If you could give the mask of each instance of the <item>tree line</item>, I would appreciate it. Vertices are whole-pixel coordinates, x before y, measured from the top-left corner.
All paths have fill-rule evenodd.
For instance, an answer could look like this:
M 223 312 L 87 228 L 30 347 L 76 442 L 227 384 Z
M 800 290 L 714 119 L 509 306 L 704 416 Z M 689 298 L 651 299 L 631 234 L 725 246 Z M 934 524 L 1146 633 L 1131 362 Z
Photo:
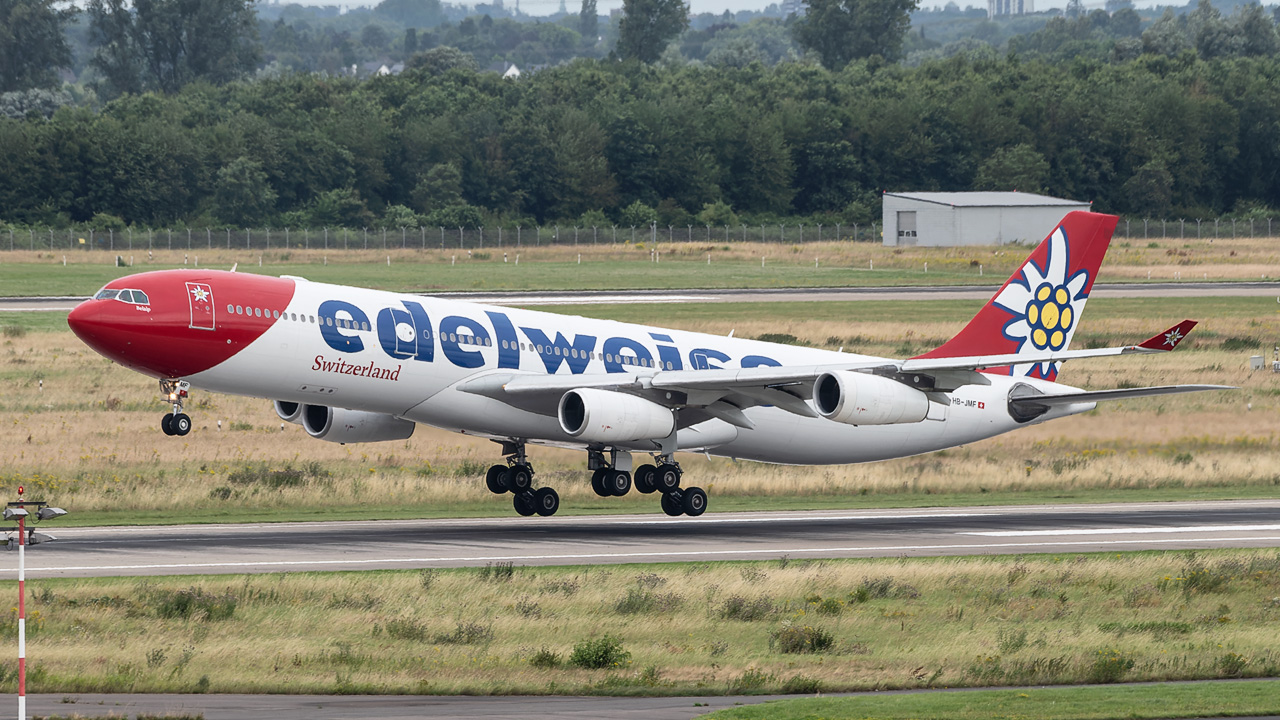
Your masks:
M 910 67 L 873 58 L 849 61 L 839 72 L 801 61 L 741 67 L 679 66 L 582 59 L 510 80 L 471 67 L 426 63 L 403 74 L 366 80 L 298 74 L 228 83 L 190 82 L 174 93 L 126 94 L 100 108 L 64 106 L 50 116 L 0 119 L 0 220 L 20 225 L 60 226 L 68 223 L 300 227 L 447 227 L 505 224 L 623 225 L 754 224 L 783 218 L 867 223 L 879 217 L 882 190 L 1034 190 L 1093 203 L 1098 210 L 1161 217 L 1197 217 L 1264 212 L 1280 195 L 1279 61 L 1274 57 L 1200 57 L 1191 49 L 1172 56 L 1148 53 L 1121 64 L 1080 57 L 1069 63 L 964 55 Z

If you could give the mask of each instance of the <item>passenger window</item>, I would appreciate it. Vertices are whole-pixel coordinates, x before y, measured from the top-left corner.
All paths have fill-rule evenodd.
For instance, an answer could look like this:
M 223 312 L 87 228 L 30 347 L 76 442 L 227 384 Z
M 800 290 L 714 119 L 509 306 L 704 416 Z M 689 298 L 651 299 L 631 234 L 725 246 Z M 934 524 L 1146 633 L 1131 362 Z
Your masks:
M 230 313 L 234 313 L 234 306 L 229 304 L 227 308 L 227 312 Z
M 279 319 L 280 315 L 281 314 L 277 311 L 272 311 L 272 315 L 274 319 Z
M 242 314 L 243 309 L 242 306 L 237 305 L 235 308 L 235 313 L 238 315 Z

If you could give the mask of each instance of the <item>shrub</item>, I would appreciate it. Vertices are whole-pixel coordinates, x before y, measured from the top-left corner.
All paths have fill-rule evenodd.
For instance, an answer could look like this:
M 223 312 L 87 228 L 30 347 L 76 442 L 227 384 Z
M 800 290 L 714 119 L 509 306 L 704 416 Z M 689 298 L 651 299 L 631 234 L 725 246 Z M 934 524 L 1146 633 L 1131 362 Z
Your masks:
M 479 569 L 479 576 L 481 580 L 496 582 L 508 582 L 514 577 L 514 566 L 513 562 L 498 562 L 496 563 L 487 563 L 484 567 Z
M 153 597 L 156 613 L 159 617 L 171 619 L 187 619 L 222 620 L 231 618 L 237 606 L 237 599 L 231 595 L 210 595 L 194 587 L 185 590 L 169 591 L 160 591 Z
M 674 610 L 683 604 L 684 597 L 676 593 L 656 593 L 637 587 L 630 588 L 625 596 L 615 603 L 615 611 L 624 614 L 636 614 L 655 611 L 664 612 Z
M 1008 654 L 1016 653 L 1027 645 L 1027 630 L 1015 630 L 1001 629 L 998 633 L 997 646 L 1001 653 Z
M 821 680 L 801 674 L 799 674 L 787 679 L 782 685 L 780 691 L 783 694 L 815 694 L 820 693 L 824 690 L 824 686 Z
M 630 662 L 631 654 L 623 648 L 621 638 L 608 634 L 598 638 L 585 640 L 575 645 L 567 662 L 572 666 L 588 669 L 598 669 L 621 666 Z
M 425 624 L 412 619 L 394 619 L 386 623 L 384 629 L 387 635 L 391 638 L 423 642 L 428 639 L 429 633 Z
M 534 667 L 541 668 L 554 668 L 559 666 L 562 661 L 560 655 L 545 647 L 536 651 L 529 659 L 529 664 Z
M 1215 659 L 1213 665 L 1214 670 L 1222 677 L 1231 678 L 1237 678 L 1242 676 L 1249 661 L 1243 656 L 1233 652 L 1230 652 Z
M 754 621 L 764 619 L 772 615 L 775 611 L 775 606 L 769 598 L 762 596 L 752 599 L 741 596 L 735 595 L 724 600 L 721 605 L 719 614 L 722 618 L 743 621 Z
M 826 615 L 838 615 L 843 611 L 844 604 L 836 598 L 827 598 L 817 603 L 816 612 Z
M 1090 683 L 1114 683 L 1120 681 L 1126 673 L 1134 667 L 1135 661 L 1118 651 L 1112 650 L 1103 650 L 1098 652 L 1087 674 L 1087 678 Z
M 729 694 L 748 694 L 760 691 L 777 680 L 776 676 L 754 667 L 750 667 L 742 675 L 730 681 L 728 688 Z
M 824 652 L 833 648 L 836 642 L 834 635 L 818 626 L 786 624 L 770 635 L 770 646 L 783 653 L 795 654 L 802 653 L 817 653 Z
M 458 622 L 453 632 L 440 634 L 435 637 L 435 642 L 441 644 L 475 644 L 492 641 L 494 634 L 491 626 L 482 625 L 478 623 L 464 622 Z

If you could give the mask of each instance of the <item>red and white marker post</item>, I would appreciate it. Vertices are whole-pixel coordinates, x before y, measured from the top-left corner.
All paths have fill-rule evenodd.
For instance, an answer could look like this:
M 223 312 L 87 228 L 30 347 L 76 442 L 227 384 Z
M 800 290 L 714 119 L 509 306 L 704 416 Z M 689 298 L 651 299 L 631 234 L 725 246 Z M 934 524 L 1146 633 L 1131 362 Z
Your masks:
M 18 720 L 26 720 L 26 700 L 25 695 L 26 673 L 25 600 L 25 549 L 26 541 L 25 522 L 26 516 L 24 512 L 18 516 L 18 586 L 19 590 L 18 619 Z M 18 486 L 18 507 L 22 507 L 24 487 Z

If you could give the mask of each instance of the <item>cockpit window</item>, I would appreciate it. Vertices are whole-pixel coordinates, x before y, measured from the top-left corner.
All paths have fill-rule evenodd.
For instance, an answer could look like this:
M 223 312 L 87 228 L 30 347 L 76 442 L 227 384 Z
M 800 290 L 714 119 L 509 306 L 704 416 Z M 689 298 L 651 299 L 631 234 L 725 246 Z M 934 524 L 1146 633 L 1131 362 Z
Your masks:
M 131 304 L 145 305 L 149 305 L 149 298 L 145 293 L 139 290 L 129 289 L 111 289 L 103 288 L 93 298 L 97 300 L 110 300 L 112 299 Z

